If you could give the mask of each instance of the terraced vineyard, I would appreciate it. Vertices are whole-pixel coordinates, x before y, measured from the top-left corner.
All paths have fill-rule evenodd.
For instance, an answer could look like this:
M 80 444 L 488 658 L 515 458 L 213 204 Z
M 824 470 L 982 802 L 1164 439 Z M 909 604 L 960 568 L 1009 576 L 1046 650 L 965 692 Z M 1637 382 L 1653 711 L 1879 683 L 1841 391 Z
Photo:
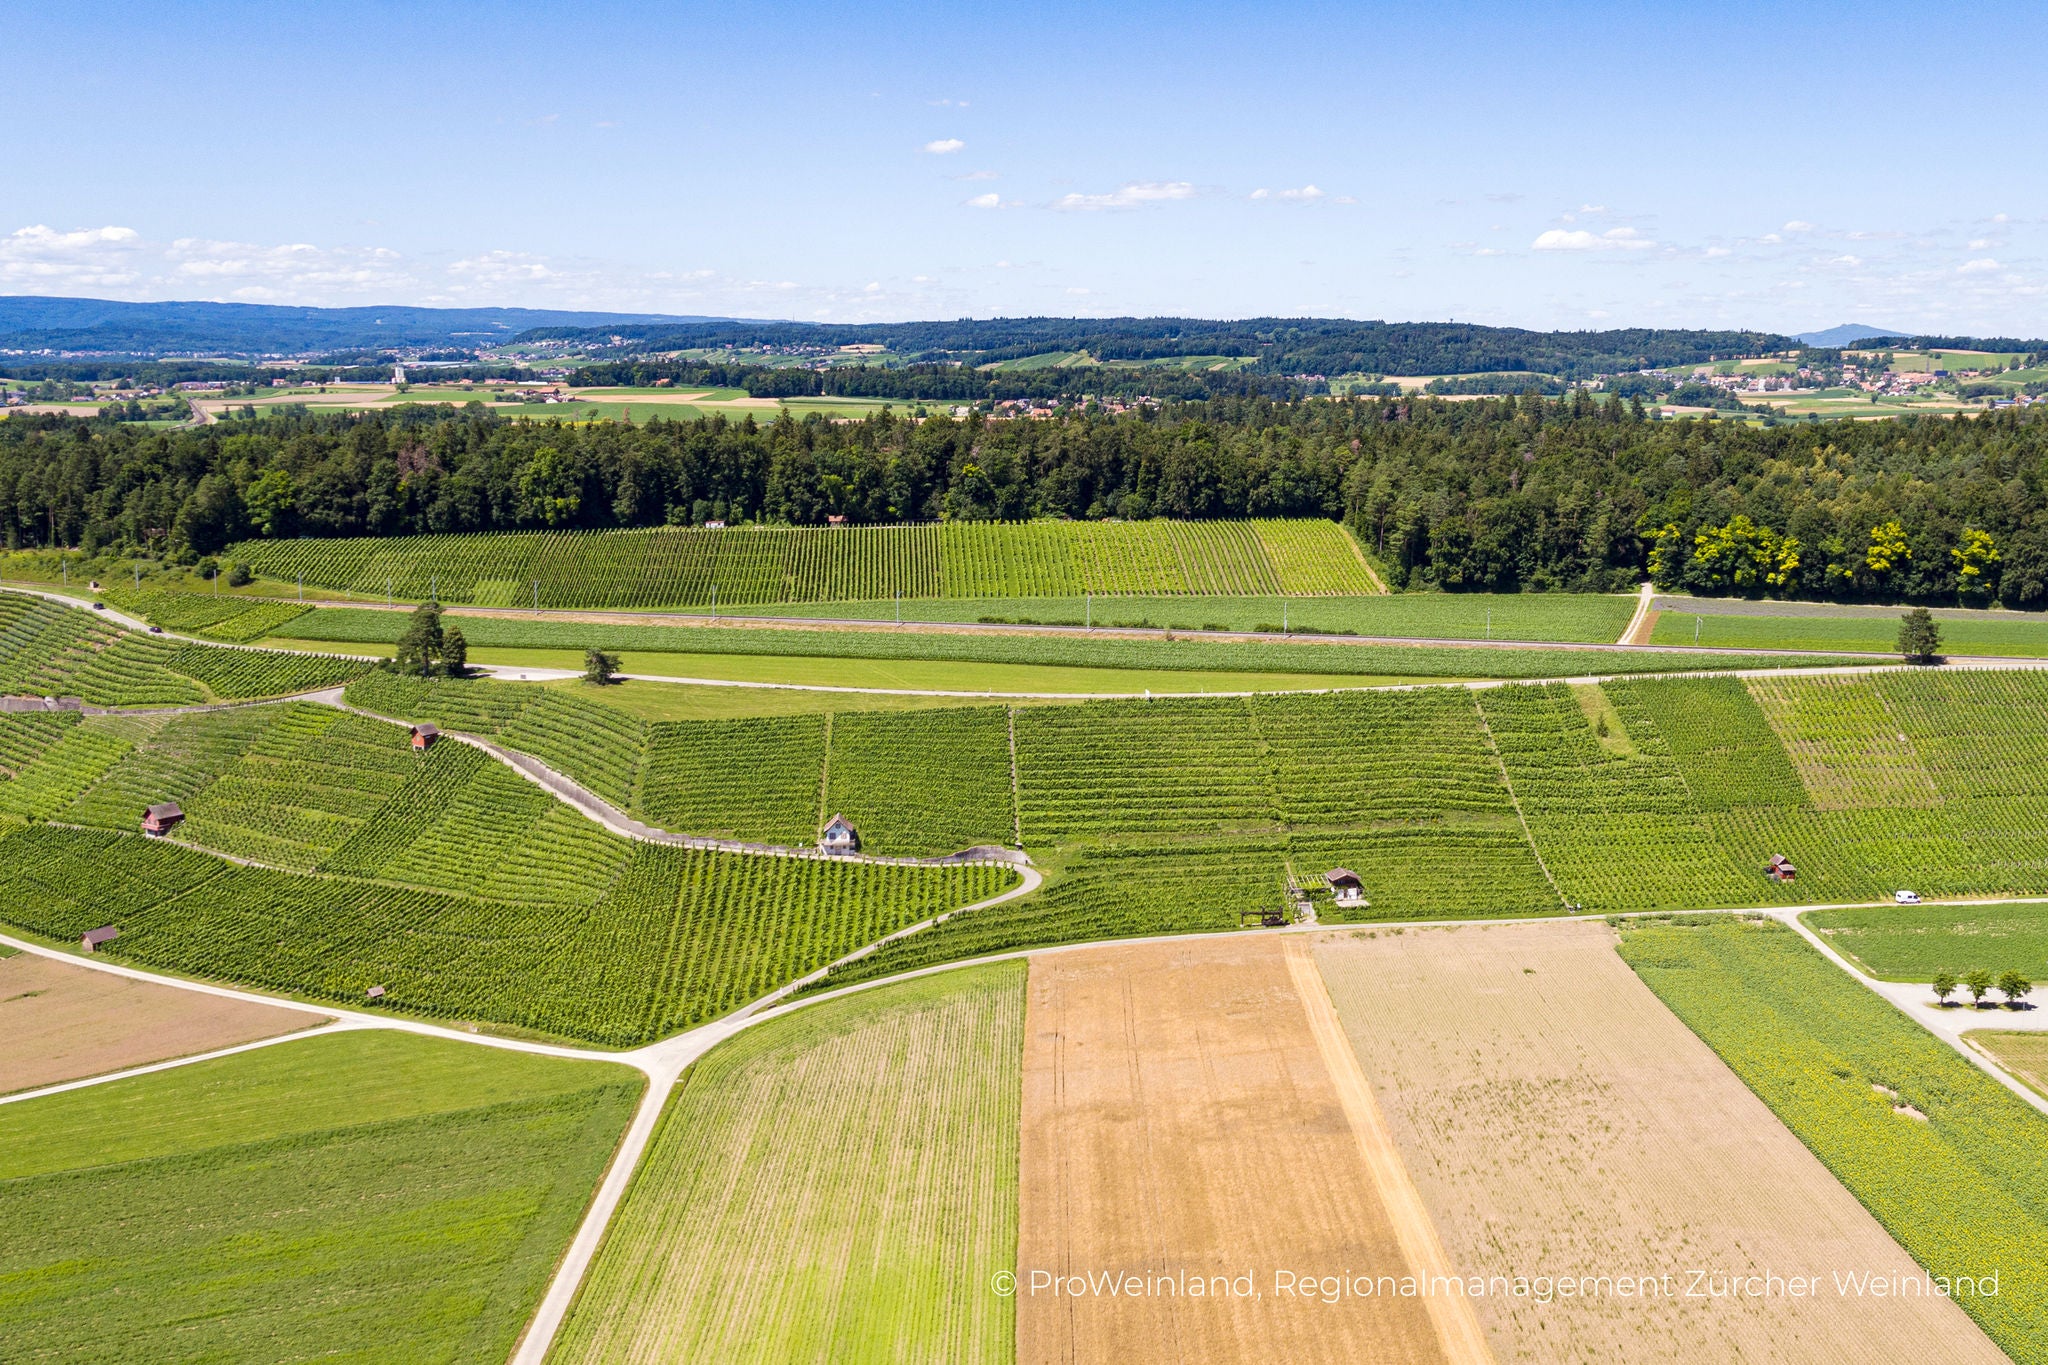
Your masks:
M 60 940 L 112 921 L 123 931 L 114 951 L 141 963 L 325 999 L 359 1003 L 369 985 L 387 986 L 387 1003 L 410 1010 L 626 1045 L 720 1014 L 901 927 L 998 893 L 1015 874 L 985 864 L 931 869 L 691 851 L 631 842 L 611 835 L 477 749 L 450 741 L 416 754 L 401 727 L 307 704 L 282 704 L 164 718 L 86 717 L 0 787 L 0 809 L 99 829 L 17 824 L 0 833 L 0 920 Z M 142 805 L 177 798 L 189 812 L 175 839 L 264 863 L 241 868 L 194 850 L 132 834 Z
M 2048 1360 L 2048 1172 L 2039 1157 L 2048 1140 L 2048 1121 L 1937 1039 L 1830 964 L 1788 929 L 1774 923 L 1721 920 L 1697 924 L 1624 924 L 1620 951 L 1637 973 L 1776 1113 L 1930 1274 L 1947 1279 L 1997 1273 L 1996 1294 L 1959 1293 L 1955 1299 L 2015 1361 Z
M 875 599 L 1144 593 L 1237 595 L 1367 593 L 1378 588 L 1347 534 L 1334 522 L 1317 521 L 952 523 L 850 528 L 670 528 L 650 531 L 522 533 L 246 542 L 230 551 L 264 575 L 362 595 L 492 606 L 585 607 L 681 607 Z
M 218 699 L 237 700 L 300 692 L 343 683 L 367 671 L 367 663 L 339 657 L 187 644 L 126 631 L 96 618 L 87 611 L 16 593 L 0 593 L 0 695 L 72 696 L 92 705 L 131 707 L 192 705 Z

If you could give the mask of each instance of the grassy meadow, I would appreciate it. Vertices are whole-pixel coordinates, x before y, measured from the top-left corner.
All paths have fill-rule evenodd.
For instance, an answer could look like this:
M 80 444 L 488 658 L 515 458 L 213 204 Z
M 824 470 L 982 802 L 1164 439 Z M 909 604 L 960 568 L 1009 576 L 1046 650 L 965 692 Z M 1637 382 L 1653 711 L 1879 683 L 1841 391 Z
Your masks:
M 1014 1358 L 1013 1301 L 989 1291 L 991 1276 L 1013 1264 L 1017 1235 L 1018 1147 L 1025 967 L 1006 963 L 907 982 L 816 1005 L 745 1031 L 695 1062 L 672 1099 L 550 1356 L 560 1362 L 660 1359 L 754 1362 L 824 1359 L 1005 1365 Z
M 144 1341 L 150 1361 L 267 1362 L 288 1359 L 502 1362 L 527 1321 L 626 1124 L 643 1082 L 624 1067 L 534 1057 L 393 1033 L 342 1032 L 0 1107 L 0 1296 L 7 1327 L 0 1354 L 12 1360 L 131 1361 Z

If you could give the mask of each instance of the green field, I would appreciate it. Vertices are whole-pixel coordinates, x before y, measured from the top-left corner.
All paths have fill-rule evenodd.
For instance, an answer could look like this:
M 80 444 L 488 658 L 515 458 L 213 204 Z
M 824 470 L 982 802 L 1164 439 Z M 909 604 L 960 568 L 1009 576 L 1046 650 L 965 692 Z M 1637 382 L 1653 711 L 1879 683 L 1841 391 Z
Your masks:
M 741 606 L 784 602 L 1079 595 L 1085 592 L 1218 595 L 1357 595 L 1377 587 L 1347 532 L 1329 521 L 946 523 L 828 528 L 751 527 L 604 532 L 548 532 L 245 542 L 228 552 L 262 574 L 365 596 L 476 605 L 592 608 Z
M 594 647 L 628 654 L 733 655 L 758 657 L 1013 665 L 1053 668 L 1250 675 L 1298 674 L 1324 677 L 1534 678 L 1725 669 L 1816 666 L 1838 661 L 1823 655 L 1700 655 L 1612 649 L 1313 643 L 1299 638 L 1250 641 L 1158 636 L 1108 637 L 1061 633 L 759 627 L 719 625 L 666 626 L 450 615 L 443 622 L 459 626 L 472 649 L 570 650 L 576 657 L 564 666 L 580 666 L 580 651 Z M 294 620 L 288 628 L 295 639 L 343 645 L 389 645 L 404 631 L 405 614 L 367 609 L 322 608 Z M 786 679 L 760 675 L 762 680 L 829 681 L 803 669 Z M 926 673 L 925 686 L 944 686 L 944 674 Z M 677 674 L 691 665 L 676 659 L 662 667 Z
M 0 1297 L 7 1326 L 0 1353 L 10 1360 L 253 1362 L 323 1359 L 502 1362 L 511 1351 L 602 1174 L 641 1090 L 640 1077 L 620 1066 L 542 1058 L 388 1032 L 328 1034 L 0 1108 Z
M 1928 982 L 1937 971 L 1948 970 L 1959 975 L 1977 966 L 1990 970 L 1994 977 L 2006 970 L 2018 970 L 2031 981 L 2048 982 L 2048 905 L 2013 904 L 1982 906 L 1919 905 L 1872 910 L 1810 912 L 1803 918 L 1834 947 L 1869 973 L 1886 981 Z
M 1408 684 L 1413 674 L 1259 672 L 1169 668 L 1125 668 L 914 659 L 857 659 L 801 655 L 625 652 L 613 654 L 628 679 L 674 680 L 677 686 L 721 681 L 772 684 L 796 688 L 851 688 L 998 696 L 1039 697 L 1322 690 Z M 588 655 L 582 650 L 481 647 L 468 651 L 469 662 L 524 681 L 526 673 L 583 673 Z M 395 655 L 395 646 L 283 640 L 270 643 L 290 649 Z M 824 709 L 815 698 L 798 709 Z
M 1661 645 L 1699 645 L 1735 649 L 1782 649 L 1813 652 L 1850 651 L 1896 654 L 1901 610 L 1849 613 L 1764 615 L 1771 604 L 1757 603 L 1758 614 L 1692 612 L 1674 608 L 1661 611 L 1649 641 Z M 1968 616 L 1946 615 L 1939 619 L 1942 647 L 1946 654 L 2048 658 L 2048 618 L 2015 614 L 1974 613 Z
M 1940 1277 L 1998 1275 L 1997 1294 L 1958 1294 L 1957 1301 L 2016 1362 L 2048 1361 L 2048 1169 L 2040 1157 L 2048 1142 L 2048 1121 L 1946 1045 L 1847 976 L 1781 924 L 1720 919 L 1701 924 L 1623 922 L 1620 952 L 1651 989 L 1729 1065 L 1930 1274 Z M 1910 1105 L 1923 1119 L 1894 1112 L 1894 1104 Z
M 21 594 L 0 591 L 0 695 L 67 696 L 101 707 L 173 706 L 297 693 L 342 683 L 363 673 L 369 665 L 349 659 L 184 643 L 125 631 L 88 611 Z
M 992 622 L 1103 627 L 1155 627 L 1178 630 L 1291 631 L 1417 638 L 1588 643 L 1614 643 L 1625 628 L 1636 606 L 1634 597 L 1608 594 L 1479 594 L 1413 593 L 1305 598 L 1252 597 L 1210 598 L 1123 596 L 1093 600 L 1071 597 L 921 599 L 893 602 L 810 603 L 749 609 L 753 614 L 878 621 L 913 622 L 960 623 Z
M 697 1061 L 672 1100 L 549 1358 L 566 1362 L 653 1359 L 779 1362 L 816 1359 L 1001 1364 L 1014 1359 L 1012 1301 L 988 1291 L 993 1273 L 1013 1266 L 1017 1231 L 1018 1136 L 1026 974 L 1022 964 L 1004 964 L 898 984 L 812 1006 L 748 1030 Z

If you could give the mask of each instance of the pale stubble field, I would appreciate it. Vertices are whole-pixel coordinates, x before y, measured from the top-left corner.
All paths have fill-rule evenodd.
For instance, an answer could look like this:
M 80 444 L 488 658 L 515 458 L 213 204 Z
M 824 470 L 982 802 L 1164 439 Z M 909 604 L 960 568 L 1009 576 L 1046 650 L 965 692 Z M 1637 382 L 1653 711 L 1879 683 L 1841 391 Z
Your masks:
M 2004 1358 L 1952 1301 L 1929 1297 L 1843 1297 L 1835 1272 L 1918 1278 L 1918 1267 L 1803 1145 L 1642 983 L 1617 955 L 1606 924 L 1575 922 L 1352 932 L 1318 939 L 1312 949 L 1389 1128 L 1454 1264 L 1465 1276 L 1652 1276 L 1659 1292 L 1553 1299 L 1488 1293 L 1473 1305 L 1500 1361 L 1647 1359 L 1714 1361 L 1997 1361 Z M 1776 1274 L 1786 1283 L 1757 1294 L 1693 1297 L 1713 1283 L 1693 1279 L 1701 1269 L 1719 1277 Z M 1817 1291 L 1793 1297 L 1791 1276 L 1819 1276 Z

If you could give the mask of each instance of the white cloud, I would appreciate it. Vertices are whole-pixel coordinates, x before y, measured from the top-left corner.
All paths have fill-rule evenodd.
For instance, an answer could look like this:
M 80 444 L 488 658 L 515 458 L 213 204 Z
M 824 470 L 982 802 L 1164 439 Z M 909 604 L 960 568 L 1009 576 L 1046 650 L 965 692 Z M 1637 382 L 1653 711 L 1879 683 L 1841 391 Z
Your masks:
M 1863 264 L 1862 258 L 1852 254 L 1844 254 L 1829 259 L 1828 263 L 1850 267 L 1857 267 Z
M 999 194 L 992 192 L 988 192 L 963 201 L 965 206 L 980 209 L 998 209 L 1004 206 Z
M 543 259 L 529 254 L 502 250 L 495 250 L 452 263 L 449 267 L 450 274 L 484 285 L 492 286 L 550 280 L 555 273 Z
M 1789 233 L 1802 233 L 1814 231 L 1814 224 L 1803 220 L 1794 219 L 1784 224 L 1781 231 Z
M 1958 268 L 1958 273 L 1967 274 L 1984 273 L 1998 270 L 2002 267 L 1997 260 L 1989 258 L 1972 259 Z
M 1191 182 L 1146 182 L 1129 182 L 1115 191 L 1104 194 L 1070 193 L 1053 202 L 1051 208 L 1064 211 L 1091 211 L 1132 208 L 1146 204 L 1185 200 L 1195 197 L 1196 189 Z
M 1728 256 L 1732 254 L 1731 248 L 1712 246 L 1707 248 L 1704 254 L 1708 258 L 1719 258 Z
M 1357 205 L 1360 201 L 1356 196 L 1346 195 L 1338 195 L 1331 201 L 1338 205 Z
M 1605 205 L 1583 204 L 1577 212 L 1588 215 L 1600 215 L 1605 214 L 1609 211 Z
M 1582 229 L 1549 229 L 1540 234 L 1532 244 L 1532 249 L 1540 251 L 1594 251 L 1646 249 L 1655 245 L 1654 241 L 1640 236 L 1634 228 L 1620 227 L 1598 234 Z
M 927 142 L 922 149 L 925 153 L 937 155 L 944 155 L 956 153 L 964 149 L 966 145 L 962 140 L 955 138 L 949 138 Z
M 870 281 L 864 288 L 864 292 L 871 294 L 880 292 L 882 287 L 879 281 Z
M 1967 244 L 1968 249 L 1975 250 L 1982 250 L 1989 249 L 1993 244 L 1990 239 L 1982 238 L 1970 240 Z
M 1509 253 L 1503 248 L 1482 247 L 1475 250 L 1471 253 L 1479 257 L 1495 257 L 1504 256 Z
M 991 181 L 999 178 L 996 172 L 985 170 L 978 170 L 948 178 L 956 180 L 970 182 Z
M 59 232 L 43 224 L 20 228 L 0 240 L 0 284 L 33 292 L 58 292 L 88 288 L 126 288 L 142 278 L 143 253 L 138 232 L 119 225 Z
M 1285 189 L 1275 191 L 1264 188 L 1256 189 L 1249 197 L 1254 200 L 1269 200 L 1288 203 L 1306 204 L 1318 202 L 1326 197 L 1325 192 L 1312 183 L 1299 188 Z

